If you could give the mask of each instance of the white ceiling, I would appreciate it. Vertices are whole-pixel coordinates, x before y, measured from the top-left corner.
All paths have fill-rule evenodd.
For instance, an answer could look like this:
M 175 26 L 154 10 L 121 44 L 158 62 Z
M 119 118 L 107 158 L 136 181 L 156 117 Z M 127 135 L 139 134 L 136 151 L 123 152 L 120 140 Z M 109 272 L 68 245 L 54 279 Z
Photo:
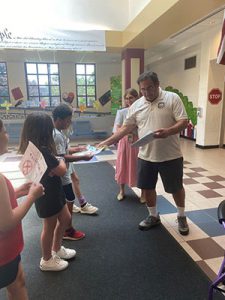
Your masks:
M 36 3 L 31 0 L 22 0 L 18 1 L 14 0 L 9 0 L 1 2 L 1 25 L 3 28 L 11 26 L 22 27 L 26 30 L 31 27 L 39 28 L 48 27 L 55 29 L 77 30 L 113 30 L 120 31 L 124 30 L 127 26 L 137 15 L 151 0 L 114 0 L 110 1 L 104 0 L 38 0 Z
M 1 4 L 1 21 L 0 32 L 2 25 L 4 29 L 9 24 L 12 26 L 24 26 L 25 30 L 32 26 L 41 27 L 49 27 L 58 29 L 79 30 L 89 30 L 93 29 L 112 30 L 116 30 L 120 31 L 124 30 L 127 26 L 144 8 L 151 0 L 114 0 L 110 1 L 104 0 L 39 0 L 37 4 L 32 3 L 31 0 L 8 0 Z M 146 51 L 148 57 L 162 57 L 168 50 L 176 45 L 185 48 L 185 44 L 192 40 L 197 39 L 199 35 L 209 31 L 214 27 L 221 26 L 223 18 L 223 8 L 219 12 L 207 17 L 203 20 L 199 20 L 198 24 L 193 24 L 182 31 L 154 46 L 150 49 Z M 121 53 L 101 53 L 101 60 L 105 61 L 110 57 L 110 62 L 119 62 L 121 58 Z M 80 58 L 82 61 L 95 54 L 84 53 L 80 53 Z M 96 60 L 99 54 L 96 53 Z
M 218 12 L 214 12 L 209 16 L 205 16 L 205 18 L 193 24 L 190 24 L 188 28 L 183 29 L 182 31 L 177 33 L 165 40 L 152 47 L 148 50 L 146 52 L 148 58 L 151 57 L 154 61 L 156 58 L 160 59 L 167 56 L 171 49 L 174 54 L 176 50 L 178 52 L 184 50 L 192 45 L 197 44 L 201 36 L 208 33 L 213 30 L 217 30 L 221 28 L 222 30 L 222 26 L 224 14 L 224 7 L 220 8 Z

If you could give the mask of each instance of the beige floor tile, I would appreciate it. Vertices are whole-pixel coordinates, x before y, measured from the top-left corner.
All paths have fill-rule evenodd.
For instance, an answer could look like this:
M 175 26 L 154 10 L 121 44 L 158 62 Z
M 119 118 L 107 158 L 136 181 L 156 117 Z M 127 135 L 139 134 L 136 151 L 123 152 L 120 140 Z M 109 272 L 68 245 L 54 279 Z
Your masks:
M 164 220 L 172 227 L 177 227 L 177 213 L 173 213 L 171 214 L 167 214 L 161 215 Z M 193 223 L 192 222 L 192 221 L 188 219 L 189 224 Z
M 190 191 L 198 191 L 207 190 L 208 188 L 202 184 L 198 183 L 200 184 L 194 184 L 186 185 L 185 188 L 186 192 L 187 190 Z
M 205 232 L 201 230 L 198 226 L 193 223 L 188 219 L 189 229 L 190 230 L 188 235 L 186 236 L 182 236 L 183 238 L 183 240 L 187 241 L 200 239 L 205 238 L 209 237 L 208 236 Z M 178 232 L 177 226 L 176 227 L 172 227 Z
M 199 177 L 194 179 L 200 183 L 205 183 L 212 182 L 214 181 L 206 177 Z
M 197 200 L 201 199 L 202 200 L 206 199 L 205 197 L 200 194 L 196 191 L 190 189 L 186 189 L 185 187 L 186 194 L 186 198 L 189 199 L 193 200 Z
M 195 201 L 194 203 L 198 208 L 199 209 L 206 209 L 215 208 L 215 202 L 211 199 L 205 199 L 203 200 Z M 220 199 L 222 198 L 217 198 L 217 201 L 221 201 Z
M 220 194 L 225 197 L 225 188 L 221 188 L 217 189 L 214 189 L 214 191 Z
M 194 173 L 194 171 L 190 169 L 190 167 L 188 164 L 188 168 L 184 168 L 184 174 Z M 189 178 L 189 176 L 186 177 Z
M 220 203 L 220 202 L 224 200 L 224 197 L 220 197 L 216 198 L 206 199 L 202 209 L 217 208 Z
M 183 177 L 184 179 L 189 178 L 191 178 L 184 173 Z
M 198 206 L 189 201 L 186 200 L 185 207 L 185 211 L 194 211 L 199 209 Z
M 201 172 L 202 177 L 203 176 L 207 176 L 205 177 L 209 176 L 212 176 L 216 173 L 213 173 L 209 171 L 205 171 Z
M 225 236 L 219 236 L 215 237 L 212 237 L 213 240 L 224 249 L 225 249 Z
M 217 274 L 221 265 L 222 261 L 223 261 L 223 257 L 220 257 L 216 258 L 208 259 L 204 260 L 207 265 Z
M 132 189 L 136 195 L 140 198 L 141 196 L 141 190 L 139 188 L 133 187 Z
M 205 198 L 201 195 L 195 192 L 194 194 L 192 191 L 191 195 L 187 195 L 186 197 L 187 201 L 189 201 L 197 207 L 197 209 L 206 209 L 215 207 L 215 206 L 214 202 L 210 199 Z M 221 197 L 217 198 L 220 199 L 221 199 Z

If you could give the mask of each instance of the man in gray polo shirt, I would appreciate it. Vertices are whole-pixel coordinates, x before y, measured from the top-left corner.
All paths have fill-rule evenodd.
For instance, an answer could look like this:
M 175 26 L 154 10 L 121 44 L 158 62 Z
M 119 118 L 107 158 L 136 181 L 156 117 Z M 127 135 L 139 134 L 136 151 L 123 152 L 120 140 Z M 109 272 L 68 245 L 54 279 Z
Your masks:
M 143 230 L 147 230 L 161 223 L 159 214 L 156 205 L 157 196 L 155 191 L 158 175 L 160 174 L 164 187 L 165 191 L 172 194 L 177 207 L 178 230 L 183 235 L 189 234 L 189 229 L 184 212 L 185 208 L 185 192 L 183 186 L 183 158 L 180 148 L 179 137 L 179 133 L 187 127 L 188 121 L 187 115 L 185 109 L 181 100 L 177 94 L 171 92 L 165 91 L 160 88 L 157 74 L 153 72 L 145 72 L 139 76 L 137 82 L 143 96 L 139 99 L 130 107 L 127 117 L 119 131 L 114 134 L 109 138 L 99 144 L 99 146 L 110 145 L 115 143 L 137 127 L 139 139 L 153 130 L 155 139 L 151 142 L 139 148 L 138 161 L 138 181 L 137 186 L 143 190 L 146 201 L 149 214 L 146 219 L 139 223 L 139 229 Z

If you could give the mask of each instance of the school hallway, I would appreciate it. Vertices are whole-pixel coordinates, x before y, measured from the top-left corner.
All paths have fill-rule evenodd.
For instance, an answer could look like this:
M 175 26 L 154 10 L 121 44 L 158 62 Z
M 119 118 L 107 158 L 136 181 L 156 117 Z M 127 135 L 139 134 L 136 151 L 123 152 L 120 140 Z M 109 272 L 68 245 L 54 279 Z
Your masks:
M 195 142 L 185 139 L 181 139 L 182 150 L 184 157 L 184 185 L 186 193 L 186 213 L 190 229 L 190 233 L 186 236 L 182 236 L 178 233 L 176 219 L 176 209 L 171 195 L 164 192 L 160 179 L 157 187 L 159 210 L 163 226 L 182 247 L 196 264 L 206 273 L 210 280 L 215 279 L 217 273 L 222 262 L 225 248 L 225 239 L 224 230 L 217 220 L 217 208 L 220 202 L 225 200 L 225 170 L 224 166 L 225 156 L 225 149 L 220 148 L 203 150 L 195 147 Z M 18 164 L 21 157 L 16 154 L 14 147 L 10 147 L 10 152 L 1 157 L 0 166 L 1 170 L 12 182 L 14 186 L 20 185 L 23 181 L 22 175 L 18 169 Z M 129 199 L 129 194 L 124 200 L 119 202 L 116 198 L 117 192 L 113 181 L 113 185 L 105 186 L 100 194 L 104 198 L 104 190 L 112 188 L 117 207 L 121 205 L 120 212 L 123 209 L 129 210 L 130 216 L 134 215 L 134 209 L 139 209 L 143 218 L 148 214 L 144 204 L 139 203 L 137 199 Z M 90 167 L 96 168 L 99 162 L 108 170 L 104 162 L 107 162 L 114 167 L 116 156 L 116 147 L 111 147 L 96 156 L 89 162 L 76 162 L 78 173 L 80 168 L 82 173 L 82 163 L 87 166 L 91 163 Z M 79 216 L 78 223 L 82 227 L 82 222 L 86 222 L 86 225 L 95 228 L 95 219 L 91 216 Z M 92 247 L 94 248 L 95 239 L 91 236 L 86 236 L 85 240 L 90 249 L 86 249 L 88 256 L 88 251 L 92 251 Z M 108 218 L 107 222 L 113 222 L 113 215 L 108 214 L 104 216 L 104 199 L 101 208 L 99 214 Z M 130 226 L 137 227 L 140 220 L 134 218 Z M 30 229 L 24 226 L 25 244 L 26 249 L 26 239 L 30 236 L 26 232 Z M 93 176 L 93 195 L 99 187 L 95 187 L 95 179 Z M 87 142 L 79 141 L 79 144 L 90 143 L 94 145 L 95 141 Z M 139 196 L 140 192 L 136 187 L 132 190 Z M 79 242 L 74 242 L 76 250 L 79 249 Z M 31 269 L 36 268 L 39 273 L 38 265 L 33 265 Z M 120 299 L 115 293 L 114 297 L 107 299 Z M 94 199 L 87 199 L 94 205 L 95 203 Z M 34 225 L 39 222 L 37 216 L 34 221 Z M 110 175 L 113 179 L 114 174 L 109 169 Z M 132 299 L 143 299 L 135 295 Z M 81 186 L 85 195 L 85 185 Z M 35 244 L 39 246 L 39 236 Z M 137 231 L 137 234 L 144 234 L 141 232 Z M 4 294 L 1 290 L 0 297 Z M 127 205 L 131 200 L 131 206 Z M 81 298 L 87 300 L 93 298 Z M 123 239 L 122 233 L 119 238 Z M 167 299 L 165 297 L 157 299 Z M 69 247 L 68 242 L 65 246 Z M 25 277 L 29 277 L 28 273 Z M 101 173 L 96 176 L 101 176 Z M 108 207 L 105 207 L 106 212 Z M 120 231 L 124 230 L 121 227 Z M 100 296 L 99 299 L 104 299 Z M 81 177 L 81 184 L 83 180 Z M 187 298 L 180 298 L 181 300 Z

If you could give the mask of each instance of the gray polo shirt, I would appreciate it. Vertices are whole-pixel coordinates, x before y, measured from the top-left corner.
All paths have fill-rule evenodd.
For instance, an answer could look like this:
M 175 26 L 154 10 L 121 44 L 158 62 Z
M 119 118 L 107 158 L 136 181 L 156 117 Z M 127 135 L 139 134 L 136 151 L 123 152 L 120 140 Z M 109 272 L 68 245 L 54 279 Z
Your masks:
M 57 154 L 59 155 L 63 155 L 68 154 L 68 148 L 69 140 L 65 134 L 55 128 L 53 132 L 53 136 L 56 147 Z M 70 184 L 72 182 L 71 179 L 71 164 L 69 163 L 67 171 L 64 176 L 61 177 L 62 183 L 64 185 Z

